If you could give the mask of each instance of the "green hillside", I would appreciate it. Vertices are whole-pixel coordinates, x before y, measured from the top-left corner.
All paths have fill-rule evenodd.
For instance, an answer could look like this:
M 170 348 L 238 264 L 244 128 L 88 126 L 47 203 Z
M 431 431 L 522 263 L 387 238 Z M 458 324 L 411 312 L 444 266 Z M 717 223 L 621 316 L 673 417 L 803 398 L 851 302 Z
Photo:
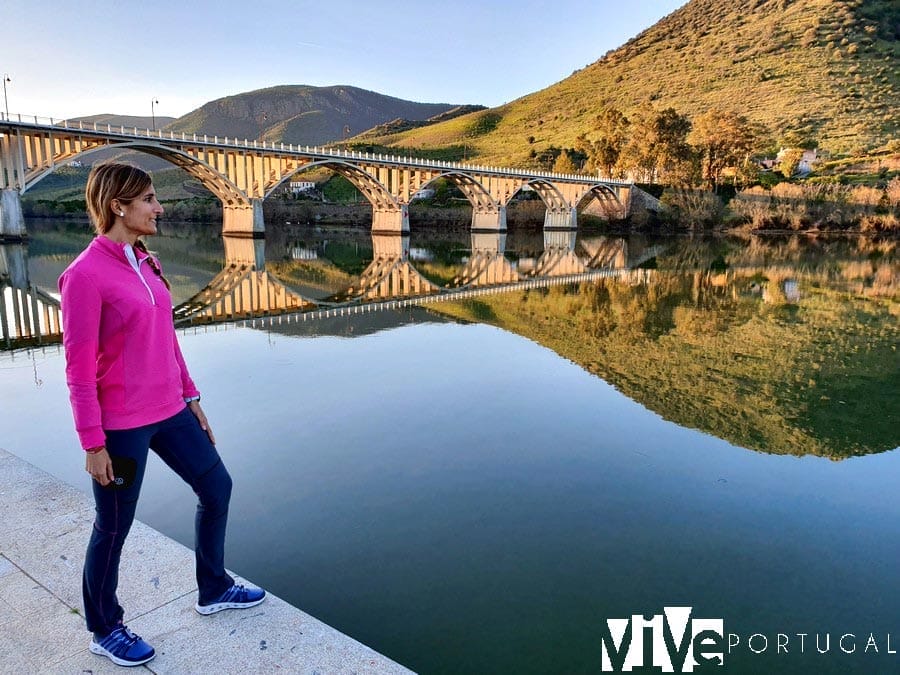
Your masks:
M 692 118 L 714 107 L 732 110 L 765 127 L 770 145 L 807 143 L 836 154 L 880 147 L 900 134 L 900 4 L 894 0 L 693 0 L 619 48 L 554 85 L 500 107 L 419 129 L 359 139 L 367 144 L 445 152 L 447 156 L 476 156 L 482 161 L 525 166 L 534 165 L 534 155 L 550 147 L 575 147 L 577 136 L 590 130 L 601 107 L 612 106 L 631 116 L 645 107 L 660 110 L 670 107 Z

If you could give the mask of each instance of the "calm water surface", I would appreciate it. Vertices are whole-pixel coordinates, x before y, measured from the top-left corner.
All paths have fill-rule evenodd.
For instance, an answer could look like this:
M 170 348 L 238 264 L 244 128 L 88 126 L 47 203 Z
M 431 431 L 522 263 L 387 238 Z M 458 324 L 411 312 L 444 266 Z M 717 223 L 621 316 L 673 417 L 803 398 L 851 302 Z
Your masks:
M 691 606 L 695 617 L 720 618 L 740 642 L 726 658 L 726 672 L 887 672 L 900 670 L 900 655 L 886 653 L 900 648 L 900 593 L 896 570 L 900 549 L 899 436 L 848 459 L 766 453 L 732 444 L 700 429 L 681 427 L 616 388 L 580 365 L 533 340 L 485 323 L 457 323 L 418 309 L 265 329 L 231 325 L 187 330 L 180 341 L 235 484 L 227 557 L 229 566 L 306 611 L 416 671 L 431 673 L 600 673 L 601 635 L 608 618 L 659 614 L 665 606 Z M 89 488 L 70 418 L 60 349 L 0 353 L 0 389 L 4 413 L 0 445 L 87 492 Z M 192 494 L 158 461 L 153 461 L 137 517 L 189 546 L 192 539 Z M 39 239 L 29 261 L 32 278 L 52 277 L 68 258 L 52 251 L 61 239 Z M 203 284 L 216 270 L 192 263 L 182 276 Z M 769 648 L 758 656 L 746 649 L 749 636 L 765 634 Z M 855 653 L 842 653 L 836 642 L 847 632 L 855 635 Z M 817 654 L 815 634 L 832 636 L 829 654 Z M 883 357 L 879 369 L 897 375 L 898 360 Z M 779 632 L 791 637 L 788 653 L 776 653 Z M 897 420 L 897 400 L 890 400 L 882 415 Z M 890 324 L 873 328 L 891 337 L 898 329 Z M 871 632 L 880 651 L 863 650 Z M 803 654 L 798 633 L 808 634 Z

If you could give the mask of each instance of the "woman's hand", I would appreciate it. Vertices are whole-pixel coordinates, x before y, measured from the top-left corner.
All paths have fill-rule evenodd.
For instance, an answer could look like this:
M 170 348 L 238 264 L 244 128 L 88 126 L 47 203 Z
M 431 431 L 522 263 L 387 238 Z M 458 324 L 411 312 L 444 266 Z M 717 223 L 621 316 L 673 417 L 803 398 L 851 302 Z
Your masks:
M 199 400 L 195 400 L 188 403 L 188 406 L 191 411 L 197 418 L 202 429 L 207 433 L 212 444 L 215 445 L 215 439 L 206 417 L 200 405 Z
M 96 481 L 102 486 L 108 486 L 114 479 L 112 464 L 110 457 L 106 449 L 103 448 L 95 452 L 86 452 L 86 460 L 85 469 L 92 477 Z

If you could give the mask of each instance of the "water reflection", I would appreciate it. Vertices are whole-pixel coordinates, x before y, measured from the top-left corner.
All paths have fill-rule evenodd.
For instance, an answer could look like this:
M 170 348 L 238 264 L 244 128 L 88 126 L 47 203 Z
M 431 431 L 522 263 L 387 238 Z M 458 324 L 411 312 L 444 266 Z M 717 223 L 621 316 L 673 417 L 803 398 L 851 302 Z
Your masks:
M 489 323 L 538 342 L 602 378 L 636 401 L 681 426 L 703 430 L 738 446 L 770 453 L 825 456 L 837 459 L 892 450 L 900 444 L 900 358 L 898 354 L 900 270 L 893 241 L 814 241 L 806 247 L 796 237 L 780 240 L 681 239 L 653 260 L 655 268 L 639 285 L 611 279 L 513 296 L 482 297 L 445 310 L 462 319 Z
M 261 316 L 271 316 L 313 308 L 315 304 L 289 289 L 265 270 L 264 240 L 241 237 L 223 237 L 225 254 L 225 267 L 197 294 L 174 308 L 175 324 L 203 323 Z
M 274 269 L 267 267 L 267 240 L 225 236 L 218 245 L 224 253 L 220 270 L 201 287 L 182 300 L 185 275 L 179 269 L 181 262 L 196 268 L 194 243 L 188 230 L 152 238 L 150 246 L 160 251 L 173 286 L 175 324 L 182 326 L 311 312 L 314 317 L 330 316 L 333 311 L 367 311 L 399 305 L 387 301 L 417 299 L 422 302 L 466 297 L 472 289 L 516 290 L 562 282 L 569 283 L 597 278 L 598 273 L 623 273 L 648 258 L 629 259 L 626 240 L 598 238 L 579 241 L 575 231 L 545 231 L 540 252 L 532 253 L 536 240 L 522 237 L 526 255 L 507 250 L 507 233 L 471 232 L 468 242 L 454 242 L 454 247 L 419 245 L 411 256 L 410 236 L 370 234 L 371 247 L 349 247 L 345 241 L 326 239 L 311 246 L 307 240 L 271 237 L 276 251 Z M 59 304 L 52 294 L 29 282 L 27 248 L 23 245 L 3 245 L 0 271 L 6 299 L 2 306 L 3 348 L 11 349 L 60 340 Z
M 28 270 L 26 245 L 21 244 L 2 244 L 0 248 L 0 345 L 7 350 L 60 342 L 62 331 L 59 308 L 59 300 L 37 286 L 31 283 Z
M 739 446 L 771 453 L 812 454 L 837 458 L 881 452 L 898 446 L 900 384 L 899 328 L 900 269 L 893 240 L 782 237 L 714 238 L 581 237 L 572 232 L 440 233 L 440 237 L 372 235 L 365 231 L 293 229 L 262 240 L 215 237 L 188 228 L 150 242 L 161 256 L 179 302 L 174 315 L 181 326 L 250 319 L 252 327 L 298 336 L 319 330 L 355 336 L 395 323 L 388 312 L 384 320 L 371 318 L 376 310 L 426 307 L 452 319 L 489 323 L 544 345 L 610 383 L 632 399 L 679 425 L 704 430 Z M 4 349 L 60 341 L 58 303 L 47 290 L 80 246 L 51 232 L 46 239 L 37 232 L 27 251 L 23 245 L 2 246 Z M 362 312 L 370 317 L 350 327 L 331 323 Z
M 834 643 L 841 634 L 890 630 L 900 598 L 896 577 L 898 453 L 900 390 L 898 268 L 895 242 L 869 239 L 745 238 L 578 238 L 561 244 L 581 257 L 640 259 L 664 244 L 641 283 L 605 280 L 493 295 L 491 287 L 455 289 L 479 295 L 422 309 L 338 316 L 307 322 L 280 317 L 264 330 L 204 328 L 184 332 L 181 348 L 206 392 L 225 461 L 240 480 L 230 529 L 234 567 L 305 610 L 420 672 L 597 672 L 604 619 L 679 605 L 695 607 L 695 616 L 720 617 L 744 641 L 757 630 L 770 636 L 770 653 L 729 655 L 728 672 L 890 672 L 896 659 L 885 653 L 842 654 Z M 0 382 L 9 419 L 3 445 L 25 458 L 78 484 L 87 485 L 65 406 L 62 354 L 54 348 L 1 355 Z M 283 285 L 320 306 L 356 282 L 378 255 L 368 232 L 298 229 L 274 232 L 265 244 L 265 270 Z M 159 252 L 179 303 L 197 294 L 226 266 L 221 238 L 198 228 L 174 228 L 150 243 Z M 447 290 L 474 257 L 470 233 L 414 233 L 400 249 L 428 281 Z M 142 500 L 140 519 L 189 545 L 193 495 L 159 464 Z M 29 282 L 47 289 L 85 242 L 52 231 L 29 242 Z M 549 250 L 542 232 L 511 231 L 495 248 L 522 275 Z M 831 655 L 775 653 L 775 633 L 832 632 Z M 436 323 L 434 311 L 476 323 Z M 263 259 L 254 244 L 253 265 Z
M 339 304 L 368 300 L 382 300 L 394 298 L 421 296 L 439 293 L 441 288 L 427 279 L 416 270 L 409 257 L 409 236 L 377 234 L 372 234 L 373 261 L 364 269 L 357 281 L 333 297 L 331 302 Z

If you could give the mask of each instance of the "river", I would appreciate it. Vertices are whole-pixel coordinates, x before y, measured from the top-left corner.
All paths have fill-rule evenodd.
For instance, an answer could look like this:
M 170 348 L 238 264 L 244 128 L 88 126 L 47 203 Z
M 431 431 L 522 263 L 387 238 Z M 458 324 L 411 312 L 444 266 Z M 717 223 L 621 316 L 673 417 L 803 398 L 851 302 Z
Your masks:
M 187 322 L 180 342 L 235 483 L 227 553 L 228 566 L 302 609 L 414 670 L 425 673 L 600 673 L 608 620 L 663 614 L 666 607 L 690 607 L 694 619 L 719 620 L 725 672 L 883 672 L 900 669 L 900 588 L 895 580 L 900 543 L 900 358 L 897 354 L 900 275 L 895 241 L 829 238 L 611 238 L 581 232 L 568 249 L 582 258 L 601 249 L 643 259 L 644 277 L 605 278 L 445 302 L 304 320 L 287 313 L 279 321 Z M 89 488 L 68 407 L 61 348 L 53 345 L 0 353 L 1 446 L 87 492 Z M 365 302 L 345 292 L 385 246 L 360 229 L 271 227 L 262 254 L 275 280 L 310 303 Z M 196 297 L 227 263 L 215 226 L 166 225 L 149 247 L 158 250 L 178 303 Z M 479 247 L 467 232 L 414 232 L 397 249 L 431 283 L 442 285 L 465 274 Z M 158 461 L 151 461 L 137 517 L 168 535 L 191 546 L 193 495 Z M 31 283 L 53 293 L 57 275 L 90 238 L 84 225 L 34 221 L 25 258 Z M 539 231 L 510 231 L 498 254 L 522 274 L 547 266 L 548 239 Z

